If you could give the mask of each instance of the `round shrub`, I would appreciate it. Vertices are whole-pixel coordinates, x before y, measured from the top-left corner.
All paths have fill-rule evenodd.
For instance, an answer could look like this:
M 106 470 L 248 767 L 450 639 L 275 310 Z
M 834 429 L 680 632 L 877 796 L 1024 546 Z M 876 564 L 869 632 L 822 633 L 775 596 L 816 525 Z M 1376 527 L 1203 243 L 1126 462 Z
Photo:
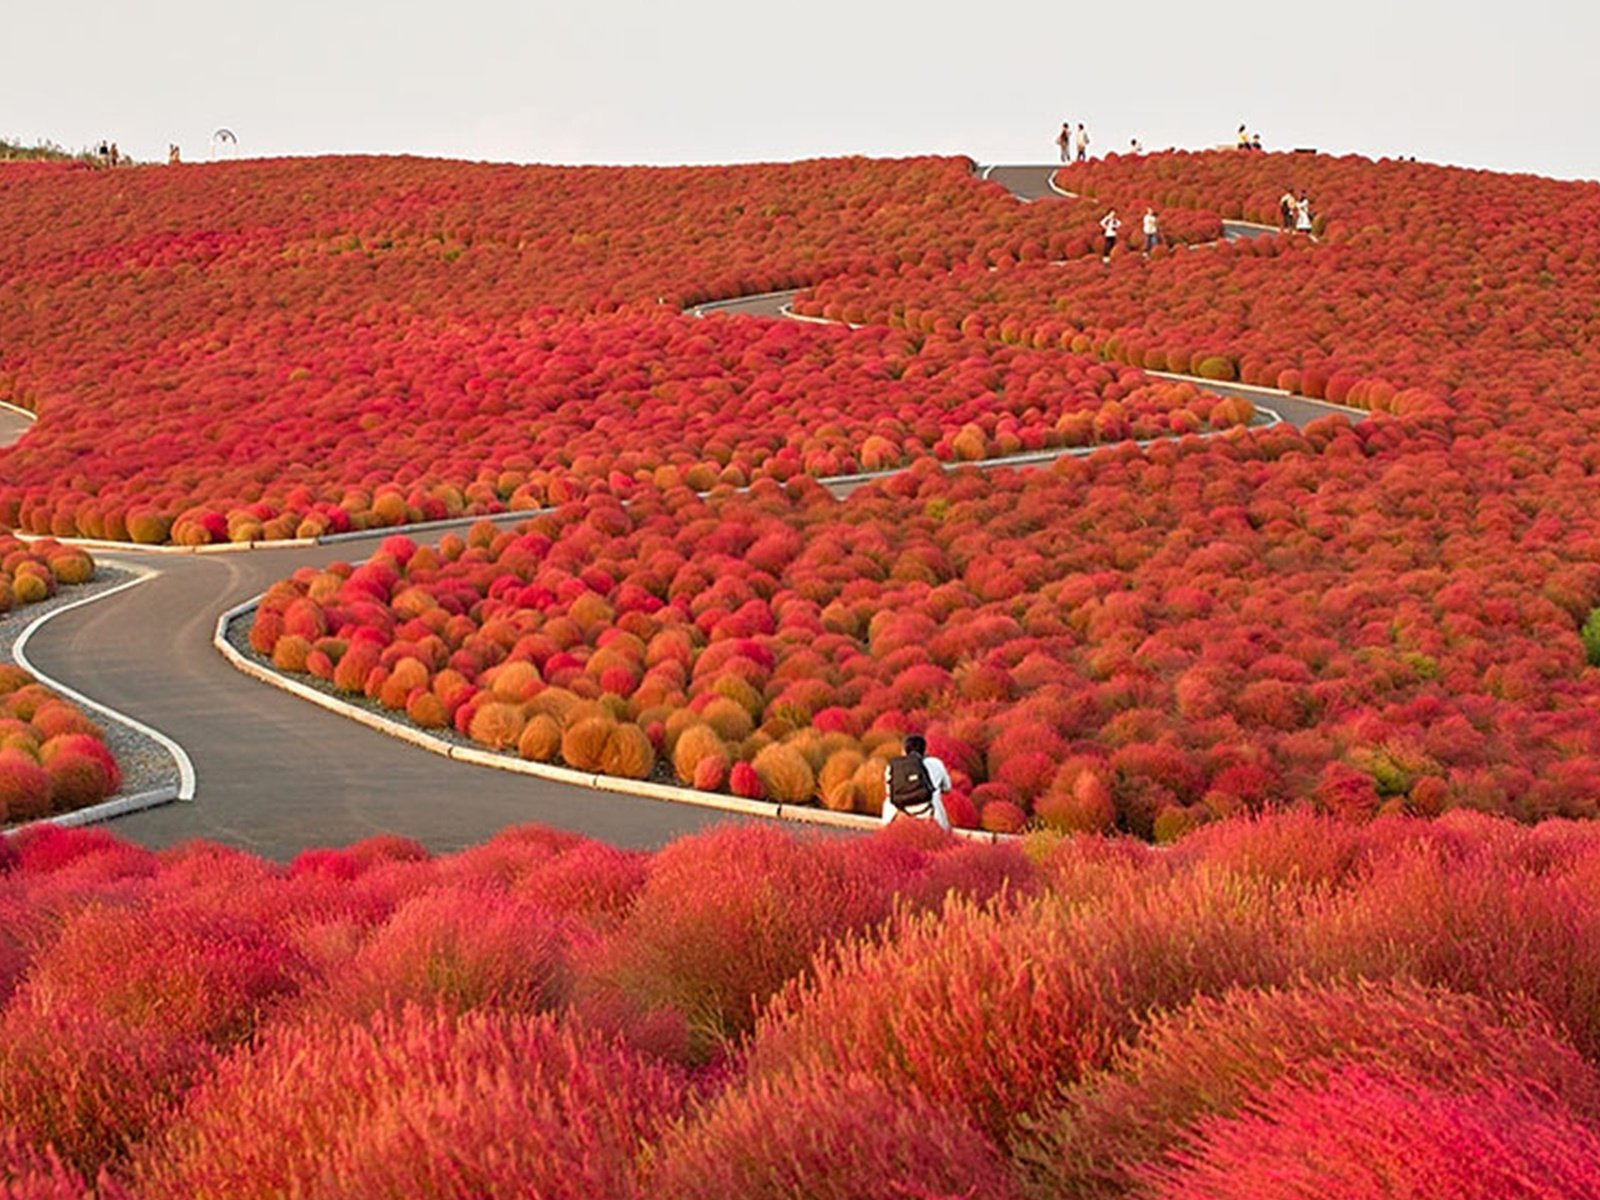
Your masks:
M 1213 355 L 1202 358 L 1193 368 L 1193 373 L 1204 379 L 1220 382 L 1233 382 L 1236 378 L 1236 371 L 1232 360 L 1225 356 Z
M 856 810 L 857 798 L 854 777 L 865 760 L 858 750 L 842 749 L 828 756 L 818 776 L 817 787 L 823 806 L 831 810 L 848 812 Z
M 600 771 L 607 745 L 617 729 L 617 723 L 609 717 L 593 716 L 576 722 L 564 732 L 561 744 L 562 757 L 567 765 L 577 770 L 595 772 Z
M 816 785 L 812 770 L 804 757 L 792 746 L 775 744 L 766 747 L 757 754 L 751 765 L 760 779 L 765 795 L 774 802 L 792 804 L 808 804 L 814 799 Z
M 682 781 L 688 783 L 693 781 L 700 762 L 707 757 L 718 756 L 726 761 L 727 753 L 723 738 L 710 726 L 703 723 L 690 724 L 679 734 L 672 750 L 672 756 L 675 774 Z
M 699 759 L 695 767 L 691 785 L 697 790 L 709 792 L 719 792 L 728 783 L 729 773 L 729 761 L 725 754 L 719 752 L 705 755 Z
M 706 724 L 725 742 L 740 742 L 749 736 L 755 727 L 750 710 L 733 699 L 717 695 L 700 710 L 700 719 Z
M 52 781 L 50 776 L 37 761 L 17 750 L 0 750 L 0 821 L 19 823 L 37 820 L 49 815 L 51 810 Z
M 333 979 L 320 1005 L 331 1021 L 360 1020 L 382 1009 L 397 1010 L 404 1002 L 459 1011 L 488 1007 L 528 1012 L 552 1008 L 564 1000 L 566 932 L 561 920 L 539 905 L 471 888 L 446 888 L 427 893 L 405 902 Z
M 469 724 L 469 735 L 472 740 L 493 750 L 502 750 L 517 746 L 526 726 L 521 704 L 502 701 L 491 701 L 478 707 Z
M 1217 1200 L 1286 1200 L 1290 1197 L 1337 1196 L 1344 1200 L 1385 1200 L 1397 1196 L 1446 1196 L 1469 1200 L 1503 1200 L 1510 1197 L 1569 1200 L 1592 1197 L 1600 1190 L 1600 1131 L 1559 1103 L 1553 1103 L 1538 1081 L 1517 1077 L 1480 1080 L 1477 1087 L 1440 1088 L 1351 1065 L 1322 1083 L 1283 1082 L 1260 1097 L 1248 1113 L 1232 1119 L 1203 1121 L 1169 1165 L 1142 1173 L 1140 1193 L 1166 1200 L 1202 1196 Z
M 75 750 L 66 750 L 55 754 L 44 766 L 49 779 L 52 807 L 58 811 L 69 811 L 95 804 L 112 793 L 112 778 L 98 758 Z
M 697 1121 L 669 1137 L 661 1147 L 659 1165 L 646 1181 L 649 1194 L 668 1200 L 774 1200 L 802 1196 L 812 1200 L 852 1200 L 866 1196 L 978 1196 L 1000 1200 L 1019 1195 L 996 1148 L 956 1114 L 934 1106 L 914 1092 L 899 1093 L 866 1076 L 816 1074 L 724 1091 Z
M 368 1023 L 299 1023 L 273 1030 L 252 1054 L 233 1057 L 192 1094 L 183 1111 L 133 1167 L 140 1194 L 155 1200 L 222 1194 L 245 1200 L 291 1195 L 446 1197 L 537 1196 L 558 1200 L 635 1195 L 633 1159 L 683 1107 L 682 1087 L 662 1068 L 541 1016 L 484 1012 L 461 1015 L 409 1008 L 399 1015 L 381 1014 Z
M 622 723 L 615 726 L 606 742 L 601 756 L 599 770 L 606 775 L 641 780 L 649 777 L 655 766 L 655 752 L 649 738 L 637 724 Z
M 527 722 L 518 741 L 518 755 L 526 760 L 547 763 L 553 763 L 562 748 L 562 731 L 558 722 L 552 717 L 544 713 L 535 713 Z
M 1110 1071 L 1086 1078 L 1036 1121 L 1033 1136 L 1016 1152 L 1040 1193 L 1107 1198 L 1129 1194 L 1141 1164 L 1156 1164 L 1202 1117 L 1232 1116 L 1246 1107 L 1251 1096 L 1281 1079 L 1318 1083 L 1349 1063 L 1392 1072 L 1431 1086 L 1458 1086 L 1482 1077 L 1535 1076 L 1563 1102 L 1592 1119 L 1600 1110 L 1600 1078 L 1533 1004 L 1519 1000 L 1498 1003 L 1405 981 L 1301 986 L 1283 990 L 1234 990 L 1159 1018 L 1122 1051 Z

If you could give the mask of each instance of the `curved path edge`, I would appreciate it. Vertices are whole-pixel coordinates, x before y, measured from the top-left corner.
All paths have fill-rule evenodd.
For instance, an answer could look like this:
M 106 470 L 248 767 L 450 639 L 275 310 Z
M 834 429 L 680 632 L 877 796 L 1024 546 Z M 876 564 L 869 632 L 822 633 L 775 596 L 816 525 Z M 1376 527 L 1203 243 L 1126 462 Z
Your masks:
M 241 652 L 228 637 L 230 625 L 255 611 L 262 597 L 258 596 L 224 611 L 218 618 L 212 640 L 216 649 L 238 671 L 270 686 L 411 745 L 449 759 L 584 788 L 774 820 L 869 832 L 881 827 L 880 820 L 863 814 L 837 812 L 812 805 L 785 804 L 747 799 L 646 781 L 593 773 L 528 760 L 456 743 L 405 722 L 327 693 L 259 663 Z M 957 829 L 956 836 L 990 843 L 1006 836 L 979 830 Z
M 160 731 L 71 687 L 34 664 L 27 655 L 27 645 L 39 630 L 62 614 L 99 602 L 145 583 L 153 576 L 151 571 L 134 566 L 134 578 L 57 608 L 35 619 L 27 625 L 12 646 L 11 655 L 15 662 L 46 686 L 82 706 L 131 729 L 157 743 L 173 758 L 179 774 L 179 783 L 173 791 L 172 799 L 194 800 L 196 787 L 196 773 L 190 756 L 178 742 Z M 106 813 L 106 818 L 137 809 L 125 808 Z M 114 800 L 95 808 L 108 808 L 118 803 Z M 87 808 L 69 815 L 79 815 L 92 811 Z

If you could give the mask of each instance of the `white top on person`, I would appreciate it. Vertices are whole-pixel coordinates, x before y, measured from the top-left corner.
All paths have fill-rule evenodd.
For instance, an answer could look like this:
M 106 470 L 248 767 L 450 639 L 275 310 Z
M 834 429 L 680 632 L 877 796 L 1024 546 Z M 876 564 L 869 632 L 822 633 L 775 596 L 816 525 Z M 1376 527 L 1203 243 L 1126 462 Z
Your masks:
M 942 797 L 952 790 L 953 785 L 946 766 L 939 758 L 926 755 L 926 741 L 919 735 L 911 735 L 905 739 L 905 757 L 919 759 L 931 791 L 931 797 L 926 804 L 912 805 L 905 809 L 897 807 L 891 799 L 893 763 L 886 763 L 884 773 L 884 801 L 881 820 L 883 824 L 890 824 L 898 815 L 919 819 L 933 819 L 946 833 L 952 829 Z

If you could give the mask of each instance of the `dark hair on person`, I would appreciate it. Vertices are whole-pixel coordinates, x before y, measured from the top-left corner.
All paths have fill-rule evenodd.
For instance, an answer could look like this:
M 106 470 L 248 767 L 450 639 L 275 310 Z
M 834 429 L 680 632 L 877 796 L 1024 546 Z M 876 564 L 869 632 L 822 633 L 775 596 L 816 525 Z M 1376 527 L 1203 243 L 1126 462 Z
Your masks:
M 925 738 L 918 734 L 913 734 L 906 737 L 904 744 L 906 753 L 920 755 L 925 754 L 927 747 Z

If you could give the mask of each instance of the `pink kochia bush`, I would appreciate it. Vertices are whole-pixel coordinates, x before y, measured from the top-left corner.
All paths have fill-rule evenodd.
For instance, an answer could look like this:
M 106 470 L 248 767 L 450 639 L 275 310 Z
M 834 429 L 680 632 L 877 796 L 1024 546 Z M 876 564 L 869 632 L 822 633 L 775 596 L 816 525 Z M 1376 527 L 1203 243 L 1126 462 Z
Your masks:
M 286 867 L 206 843 L 149 853 L 102 832 L 36 828 L 6 841 L 0 860 L 0 1148 L 0 1196 L 234 1197 L 723 1196 L 1303 1196 L 1320 1179 L 1342 1196 L 1390 1195 L 1401 1184 L 1420 1195 L 1593 1197 L 1599 1153 L 1600 827 L 1554 820 L 1533 829 L 1479 815 L 1351 823 L 1293 814 L 1217 823 L 1162 853 L 1131 839 L 1038 834 L 1007 846 L 960 844 L 921 822 L 854 839 L 802 837 L 764 826 L 719 828 L 640 855 L 543 828 L 517 829 L 448 857 L 397 836 L 304 853 Z M 1301 846 L 1308 870 L 1283 869 Z

